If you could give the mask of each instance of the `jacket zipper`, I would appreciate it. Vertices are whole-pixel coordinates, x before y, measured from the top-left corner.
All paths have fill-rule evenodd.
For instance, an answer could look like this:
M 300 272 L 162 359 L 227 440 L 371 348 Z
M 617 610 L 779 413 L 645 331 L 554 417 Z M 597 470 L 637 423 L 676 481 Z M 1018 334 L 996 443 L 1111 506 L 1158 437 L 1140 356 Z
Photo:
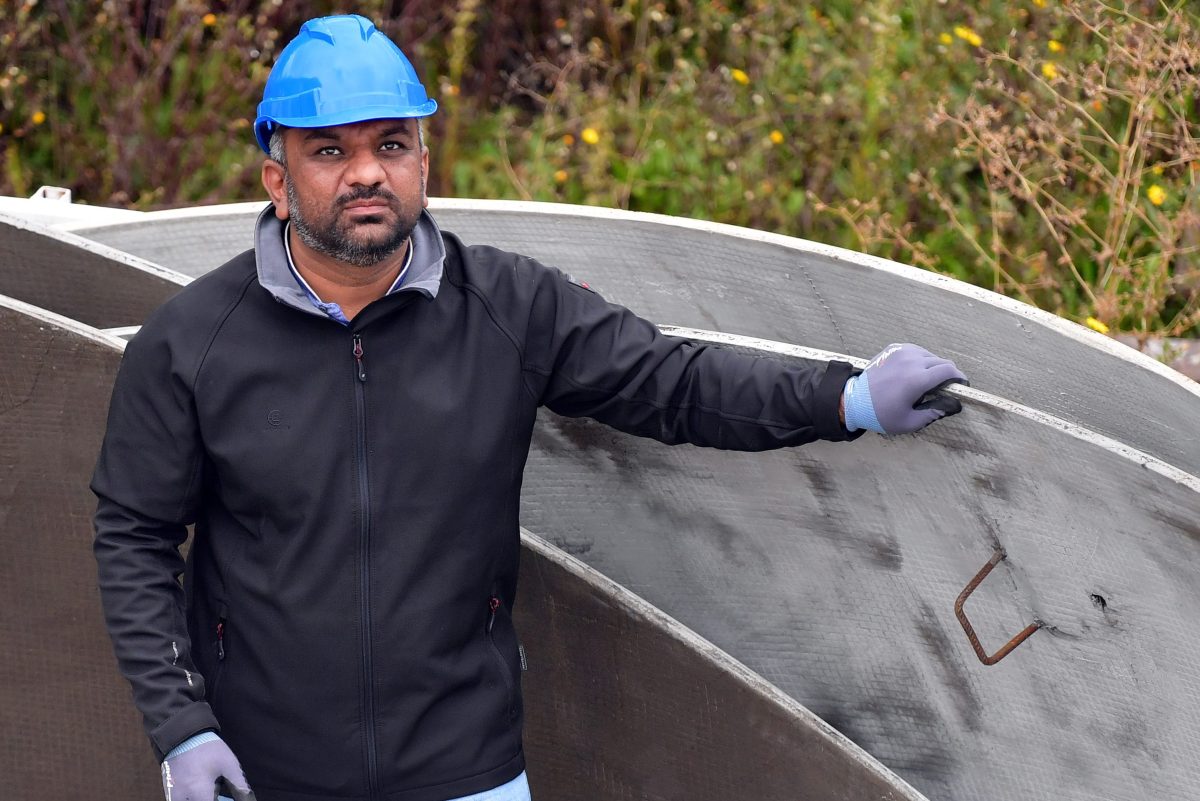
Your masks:
M 492 596 L 489 601 L 490 615 L 486 629 L 489 643 L 492 652 L 496 660 L 506 687 L 508 702 L 508 713 L 510 717 L 514 715 L 514 691 L 513 680 L 506 661 L 497 646 L 492 633 L 498 611 L 501 605 L 499 597 Z
M 359 566 L 360 570 L 360 618 L 363 635 L 361 651 L 364 687 L 363 698 L 366 752 L 369 797 L 374 798 L 378 795 L 378 773 L 374 707 L 371 612 L 370 607 L 370 549 L 369 486 L 367 478 L 367 454 L 364 351 L 361 334 L 355 333 L 353 337 L 353 351 L 356 375 L 355 388 L 356 410 L 356 458 L 360 512 L 359 538 L 360 542 Z

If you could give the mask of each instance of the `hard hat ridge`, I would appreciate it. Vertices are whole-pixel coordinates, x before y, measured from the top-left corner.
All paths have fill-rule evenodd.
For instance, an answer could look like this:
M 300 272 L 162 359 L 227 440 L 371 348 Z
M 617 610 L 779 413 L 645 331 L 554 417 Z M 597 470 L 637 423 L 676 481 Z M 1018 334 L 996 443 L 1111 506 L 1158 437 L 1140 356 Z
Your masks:
M 424 117 L 436 112 L 437 103 L 429 97 L 405 54 L 368 20 L 358 15 L 339 15 L 308 20 L 281 53 L 268 78 L 254 127 L 256 139 L 264 151 L 269 153 L 270 134 L 276 125 L 306 128 L 332 126 L 374 119 Z

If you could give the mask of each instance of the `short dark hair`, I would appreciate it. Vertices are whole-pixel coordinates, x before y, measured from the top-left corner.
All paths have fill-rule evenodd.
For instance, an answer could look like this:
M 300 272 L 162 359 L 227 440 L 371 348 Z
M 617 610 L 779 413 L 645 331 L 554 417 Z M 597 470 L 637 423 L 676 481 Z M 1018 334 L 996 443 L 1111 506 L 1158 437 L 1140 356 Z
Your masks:
M 269 154 L 271 158 L 286 167 L 286 154 L 282 136 L 287 127 L 274 123 L 269 140 Z

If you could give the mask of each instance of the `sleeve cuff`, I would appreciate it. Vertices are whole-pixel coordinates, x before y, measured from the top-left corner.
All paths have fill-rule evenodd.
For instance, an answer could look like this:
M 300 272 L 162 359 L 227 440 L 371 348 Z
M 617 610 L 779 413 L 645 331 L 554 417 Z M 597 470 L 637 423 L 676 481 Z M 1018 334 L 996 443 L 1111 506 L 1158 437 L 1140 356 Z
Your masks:
M 180 710 L 157 727 L 150 731 L 149 736 L 157 757 L 161 763 L 171 750 L 195 735 L 207 731 L 216 733 L 220 731 L 220 727 L 210 707 L 206 702 L 201 701 L 192 703 Z
M 841 421 L 839 410 L 845 384 L 850 377 L 862 373 L 849 363 L 838 361 L 830 361 L 826 369 L 825 374 L 817 388 L 814 421 L 814 427 L 818 438 L 830 441 L 847 441 L 856 439 L 866 433 L 863 429 L 853 432 L 848 431 Z

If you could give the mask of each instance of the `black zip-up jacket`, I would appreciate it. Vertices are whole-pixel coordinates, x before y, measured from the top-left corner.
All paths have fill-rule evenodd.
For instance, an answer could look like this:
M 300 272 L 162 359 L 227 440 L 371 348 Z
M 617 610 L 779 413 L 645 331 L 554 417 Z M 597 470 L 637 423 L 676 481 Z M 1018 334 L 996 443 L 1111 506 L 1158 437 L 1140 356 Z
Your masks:
M 436 801 L 486 790 L 518 776 L 523 767 L 518 643 L 510 615 L 517 584 L 519 493 L 538 406 L 663 441 L 751 451 L 852 436 L 839 424 L 838 405 L 849 364 L 805 370 L 663 335 L 650 323 L 531 259 L 485 247 L 468 247 L 446 233 L 444 268 L 437 294 L 399 291 L 367 305 L 348 326 L 278 301 L 261 283 L 252 250 L 189 285 L 150 317 L 126 350 L 113 394 L 107 432 L 92 485 L 99 499 L 95 546 L 106 617 L 121 667 L 159 757 L 200 730 L 218 730 L 239 758 L 260 801 L 335 799 Z M 179 550 L 191 523 L 195 531 L 185 571 Z

